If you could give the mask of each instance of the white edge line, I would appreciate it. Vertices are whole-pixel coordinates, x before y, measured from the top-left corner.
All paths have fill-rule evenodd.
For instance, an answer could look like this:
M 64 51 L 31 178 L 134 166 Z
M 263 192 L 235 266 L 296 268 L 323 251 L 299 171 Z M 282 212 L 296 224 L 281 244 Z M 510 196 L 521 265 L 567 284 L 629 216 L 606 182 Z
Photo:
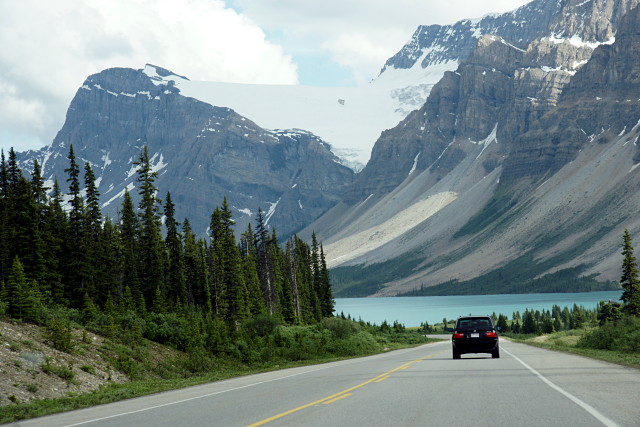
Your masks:
M 563 389 L 552 382 L 512 353 L 504 349 L 501 349 L 538 377 L 545 383 L 553 389 L 557 391 L 575 403 L 601 422 L 606 426 L 613 427 L 618 427 L 618 424 L 608 418 L 591 406 Z
M 313 369 L 308 370 L 281 377 L 266 380 L 241 386 L 205 394 L 177 401 L 174 401 L 163 404 L 111 415 L 66 425 L 65 427 L 73 427 L 114 418 L 119 417 L 164 407 L 182 403 L 212 396 L 224 393 L 243 389 L 271 382 L 306 374 L 334 367 L 358 362 L 358 359 L 350 359 L 342 362 L 344 363 L 336 362 Z M 388 352 L 377 355 L 369 356 L 370 359 L 384 358 L 390 356 L 392 352 Z M 409 352 L 418 349 L 423 346 L 406 349 Z M 426 345 L 439 343 L 439 342 L 424 344 Z M 171 390 L 167 392 L 176 391 L 177 390 Z M 152 395 L 147 395 L 142 397 L 147 397 Z M 339 363 L 339 365 L 334 364 Z M 232 380 L 233 378 L 228 379 Z

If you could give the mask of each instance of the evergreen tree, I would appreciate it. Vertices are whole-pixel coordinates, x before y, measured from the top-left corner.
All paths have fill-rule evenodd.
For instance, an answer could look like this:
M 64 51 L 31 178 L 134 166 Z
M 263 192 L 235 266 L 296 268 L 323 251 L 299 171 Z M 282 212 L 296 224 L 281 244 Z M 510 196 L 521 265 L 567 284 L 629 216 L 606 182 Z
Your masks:
M 9 195 L 8 184 L 8 168 L 3 149 L 0 152 L 0 282 L 6 279 L 11 266 L 11 249 L 10 244 L 11 240 Z
M 167 193 L 164 208 L 166 232 L 165 244 L 168 254 L 167 279 L 169 297 L 175 305 L 176 301 L 189 302 L 189 297 L 187 294 L 183 254 L 182 239 L 178 230 L 179 225 L 175 219 L 175 206 L 172 201 L 170 193 Z
M 66 240 L 66 259 L 64 265 L 67 267 L 64 275 L 67 279 L 65 294 L 73 307 L 80 307 L 83 301 L 83 296 L 86 290 L 87 280 L 85 268 L 87 264 L 86 259 L 84 228 L 85 222 L 84 217 L 85 213 L 84 200 L 81 194 L 80 181 L 80 170 L 76 161 L 73 145 L 71 145 L 68 157 L 69 161 L 69 168 L 64 170 L 68 175 L 70 202 L 71 208 L 69 212 L 69 234 Z
M 574 304 L 571 317 L 571 329 L 579 329 L 583 327 L 584 326 L 585 318 L 583 311 L 577 304 Z
M 113 224 L 109 218 L 106 218 L 104 225 L 100 234 L 100 252 L 96 254 L 95 260 L 100 264 L 100 273 L 101 277 L 98 284 L 97 294 L 95 296 L 95 301 L 101 304 L 105 301 L 106 295 L 111 294 L 122 297 L 124 289 L 124 252 L 119 228 Z
M 140 277 L 140 262 L 139 239 L 139 222 L 136 214 L 131 196 L 126 188 L 125 190 L 120 219 L 119 230 L 120 246 L 122 251 L 123 285 L 131 288 L 134 295 L 143 295 Z M 119 295 L 122 289 L 118 289 L 117 292 Z
M 101 231 L 102 223 L 102 215 L 100 208 L 99 198 L 100 194 L 95 183 L 95 175 L 89 162 L 85 163 L 85 177 L 84 181 L 85 185 L 86 204 L 85 227 L 87 231 L 87 237 L 92 240 L 97 240 Z
M 26 275 L 20 260 L 16 257 L 14 260 L 2 298 L 7 304 L 7 314 L 14 318 L 30 321 L 36 320 L 36 307 L 39 302 L 37 286 L 34 282 L 30 283 Z
M 523 317 L 522 332 L 522 333 L 527 334 L 533 334 L 538 332 L 538 330 L 533 313 L 531 311 L 527 310 L 526 310 Z
M 324 317 L 329 317 L 333 316 L 335 303 L 333 296 L 330 277 L 326 262 L 322 244 L 320 246 L 320 280 L 319 284 L 320 288 L 320 299 L 322 315 Z
M 153 169 L 146 145 L 134 165 L 137 166 L 137 180 L 140 185 L 139 193 L 142 199 L 139 204 L 140 214 L 140 245 L 141 271 L 140 280 L 143 294 L 148 301 L 152 298 L 156 289 L 160 288 L 164 293 L 164 252 L 162 240 L 160 218 L 158 214 L 159 208 L 159 201 L 156 196 L 157 189 L 154 184 L 158 174 Z
M 500 331 L 504 333 L 509 331 L 509 329 L 506 316 L 502 314 L 500 314 L 497 321 L 496 326 L 500 328 Z
M 96 295 L 97 289 L 103 290 L 108 288 L 103 282 L 105 279 L 105 265 L 100 258 L 107 254 L 107 248 L 103 247 L 102 230 L 102 215 L 100 210 L 99 193 L 95 183 L 95 176 L 90 164 L 86 162 L 84 168 L 85 173 L 84 178 L 86 201 L 84 214 L 83 235 L 82 247 L 84 248 L 84 256 L 82 266 L 82 270 L 85 281 L 84 291 L 92 297 Z
M 13 249 L 11 256 L 20 258 L 26 274 L 31 278 L 41 283 L 43 279 L 45 271 L 44 261 L 45 249 L 40 230 L 43 208 L 36 203 L 31 184 L 20 174 L 13 187 L 10 205 L 13 212 L 10 218 L 13 231 L 11 239 Z
M 263 297 L 258 274 L 257 255 L 257 242 L 256 235 L 253 231 L 251 224 L 249 223 L 246 231 L 242 234 L 240 242 L 240 254 L 243 260 L 244 270 L 244 278 L 248 294 L 248 309 L 252 316 L 265 313 L 266 309 L 265 302 Z
M 622 268 L 622 276 L 620 281 L 623 291 L 621 299 L 625 304 L 624 310 L 635 316 L 640 316 L 640 282 L 638 278 L 638 269 L 629 231 L 625 229 L 623 241 L 623 248 L 622 255 L 624 256 Z
M 42 207 L 43 209 L 47 202 L 47 192 L 50 188 L 46 187 L 44 183 L 45 179 L 42 177 L 42 173 L 41 168 L 39 163 L 36 158 L 34 161 L 34 165 L 31 182 L 31 186 L 36 204 Z
M 258 273 L 263 294 L 269 314 L 275 314 L 277 307 L 277 293 L 275 287 L 273 273 L 271 254 L 271 248 L 272 244 L 262 210 L 258 209 L 256 231 L 257 239 Z
M 223 239 L 221 211 L 217 206 L 212 213 L 209 232 L 210 232 L 211 243 L 209 247 L 208 266 L 210 282 L 211 298 L 211 306 L 214 314 L 220 319 L 226 317 L 226 291 L 224 279 Z
M 209 273 L 207 268 L 206 249 L 203 241 L 199 241 L 191 229 L 189 221 L 186 218 L 183 224 L 182 231 L 184 243 L 184 260 L 185 284 L 188 302 L 204 309 L 205 313 L 209 314 L 213 313 L 212 298 L 209 280 Z
M 224 288 L 224 296 L 225 300 L 222 318 L 231 323 L 236 323 L 246 318 L 248 314 L 247 303 L 248 296 L 240 259 L 239 247 L 236 244 L 233 229 L 234 224 L 231 209 L 225 196 L 221 209 L 218 210 L 218 221 L 215 225 L 212 217 L 212 229 L 216 228 L 215 233 L 212 231 L 212 247 L 216 254 L 216 258 L 220 264 L 219 269 L 222 290 Z
M 49 201 L 46 214 L 45 214 L 42 226 L 43 243 L 46 248 L 44 282 L 43 290 L 46 294 L 47 299 L 53 303 L 66 305 L 69 302 L 64 299 L 64 277 L 65 269 L 63 263 L 65 262 L 66 240 L 69 234 L 68 229 L 68 221 L 67 216 L 62 207 L 63 197 L 57 179 L 55 179 L 53 184 L 52 195 Z
M 293 236 L 286 242 L 285 257 L 287 261 L 287 266 L 289 289 L 283 293 L 284 298 L 281 305 L 283 313 L 284 320 L 290 324 L 294 324 L 299 323 L 302 318 L 302 310 L 301 297 L 297 274 L 298 267 L 297 263 L 295 247 L 296 242 Z

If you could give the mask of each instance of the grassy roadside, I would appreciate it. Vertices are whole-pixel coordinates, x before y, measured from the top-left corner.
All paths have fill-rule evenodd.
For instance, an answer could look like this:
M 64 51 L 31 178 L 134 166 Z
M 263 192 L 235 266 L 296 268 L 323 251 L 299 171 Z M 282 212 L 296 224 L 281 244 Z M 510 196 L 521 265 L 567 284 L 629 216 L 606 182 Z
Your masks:
M 184 353 L 176 354 L 176 350 L 167 351 L 164 359 L 157 355 L 153 358 L 144 357 L 150 353 L 141 352 L 142 357 L 128 359 L 127 366 L 136 365 L 136 376 L 123 384 L 110 383 L 88 393 L 76 394 L 69 393 L 63 397 L 36 400 L 26 403 L 17 402 L 0 407 L 0 424 L 98 405 L 151 394 L 242 376 L 294 367 L 313 365 L 375 354 L 437 341 L 423 336 L 417 331 L 389 328 L 385 330 L 344 320 L 325 321 L 322 326 L 281 328 L 278 334 L 284 336 L 291 334 L 296 338 L 286 343 L 286 348 L 270 348 L 270 359 L 254 358 L 250 360 L 241 360 L 228 357 L 207 358 L 203 361 L 196 355 Z M 194 370 L 192 365 L 206 363 L 207 368 Z
M 640 353 L 597 349 L 580 347 L 577 345 L 580 338 L 591 329 L 584 329 L 582 330 L 575 330 L 556 332 L 550 334 L 534 335 L 503 334 L 503 336 L 512 341 L 550 350 L 566 352 L 633 368 L 640 369 Z

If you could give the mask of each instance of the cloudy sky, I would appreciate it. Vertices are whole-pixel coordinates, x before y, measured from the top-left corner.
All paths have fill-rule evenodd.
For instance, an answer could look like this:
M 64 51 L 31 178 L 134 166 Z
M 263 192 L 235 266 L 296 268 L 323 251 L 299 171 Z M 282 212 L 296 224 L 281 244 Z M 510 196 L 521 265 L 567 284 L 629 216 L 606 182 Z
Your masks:
M 365 84 L 377 75 L 386 60 L 403 47 L 419 24 L 448 24 L 464 18 L 478 18 L 488 13 L 503 12 L 520 6 L 529 0 L 220 0 L 0 0 L 0 146 L 6 153 L 11 146 L 18 151 L 41 147 L 51 142 L 63 124 L 67 108 L 77 89 L 88 75 L 113 67 L 141 68 L 147 63 L 158 65 L 194 80 L 327 86 Z

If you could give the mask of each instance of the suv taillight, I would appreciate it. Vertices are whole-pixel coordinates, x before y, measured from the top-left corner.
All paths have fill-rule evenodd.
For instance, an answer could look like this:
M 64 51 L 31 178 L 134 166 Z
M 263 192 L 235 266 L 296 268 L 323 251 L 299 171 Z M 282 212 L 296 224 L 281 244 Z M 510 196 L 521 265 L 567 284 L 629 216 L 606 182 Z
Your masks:
M 463 333 L 454 333 L 453 336 L 454 339 L 459 338 L 464 338 L 465 334 Z
M 485 333 L 485 337 L 493 338 L 497 337 L 497 333 L 494 331 L 490 331 Z

